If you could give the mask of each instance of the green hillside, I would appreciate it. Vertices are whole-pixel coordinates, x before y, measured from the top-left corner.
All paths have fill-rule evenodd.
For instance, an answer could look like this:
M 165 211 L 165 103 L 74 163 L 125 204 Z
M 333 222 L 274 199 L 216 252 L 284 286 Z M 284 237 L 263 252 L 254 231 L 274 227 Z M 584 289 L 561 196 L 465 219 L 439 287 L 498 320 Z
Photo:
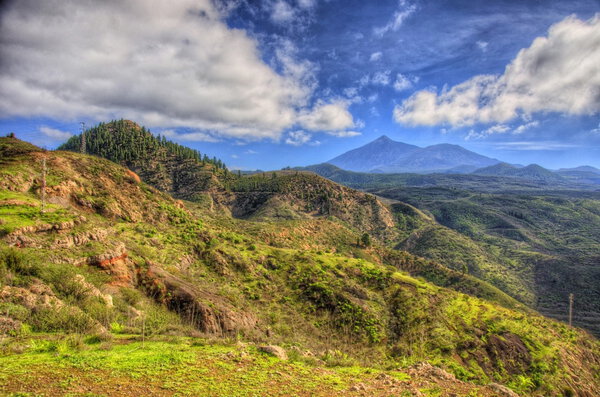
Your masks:
M 520 393 L 543 395 L 599 393 L 600 344 L 586 333 L 522 309 L 510 309 L 412 277 L 398 267 L 433 270 L 436 265 L 383 246 L 375 239 L 366 245 L 357 226 L 333 215 L 271 221 L 235 218 L 203 202 L 180 202 L 136 179 L 126 168 L 97 157 L 65 152 L 46 152 L 9 137 L 0 139 L 0 236 L 0 294 L 3 354 L 0 358 L 0 384 L 8 393 L 76 393 L 81 389 L 94 393 L 114 393 L 118 384 L 129 393 L 173 394 L 177 390 L 192 394 L 236 395 L 243 390 L 273 394 L 282 387 L 304 394 L 315 393 L 325 395 L 361 390 L 373 395 L 408 392 L 435 396 L 448 389 L 457 394 L 500 395 L 501 383 Z M 280 345 L 287 353 L 288 361 L 268 357 L 258 349 L 265 345 Z M 40 192 L 43 157 L 48 168 L 43 207 Z M 330 200 L 350 200 L 351 191 L 339 188 L 341 195 Z M 410 207 L 405 206 L 405 220 L 416 219 Z M 278 371 L 283 378 L 263 383 Z
M 574 293 L 576 297 L 574 323 L 600 335 L 600 269 L 598 265 L 598 250 L 600 246 L 600 194 L 579 192 L 512 194 L 482 194 L 453 189 L 390 188 L 381 190 L 374 190 L 377 194 L 409 203 L 431 214 L 440 223 L 456 233 L 443 233 L 439 228 L 433 227 L 420 232 L 407 241 L 402 246 L 415 254 L 437 260 L 457 269 L 464 265 L 469 266 L 469 271 L 547 315 L 567 321 L 568 294 Z

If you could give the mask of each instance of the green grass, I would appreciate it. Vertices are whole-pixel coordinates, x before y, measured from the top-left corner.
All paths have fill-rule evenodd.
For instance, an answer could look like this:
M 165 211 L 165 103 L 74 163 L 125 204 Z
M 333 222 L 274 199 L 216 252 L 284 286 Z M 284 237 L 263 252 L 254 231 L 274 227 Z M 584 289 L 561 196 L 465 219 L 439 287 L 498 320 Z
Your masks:
M 173 339 L 169 341 L 148 341 L 144 343 L 118 338 L 110 345 L 81 345 L 74 349 L 67 339 L 22 341 L 31 346 L 26 353 L 0 356 L 0 386 L 6 391 L 16 393 L 21 392 L 59 394 L 73 393 L 82 388 L 91 387 L 95 393 L 106 393 L 120 383 L 125 390 L 139 390 L 144 388 L 155 392 L 166 391 L 181 395 L 248 396 L 273 395 L 287 395 L 299 393 L 324 395 L 341 392 L 354 383 L 371 379 L 382 371 L 360 367 L 339 367 L 327 369 L 309 366 L 301 362 L 284 362 L 259 352 L 254 346 L 213 344 L 197 339 Z M 407 374 L 392 370 L 391 375 L 400 380 L 408 380 Z M 27 381 L 36 378 L 50 378 L 47 384 L 35 384 Z

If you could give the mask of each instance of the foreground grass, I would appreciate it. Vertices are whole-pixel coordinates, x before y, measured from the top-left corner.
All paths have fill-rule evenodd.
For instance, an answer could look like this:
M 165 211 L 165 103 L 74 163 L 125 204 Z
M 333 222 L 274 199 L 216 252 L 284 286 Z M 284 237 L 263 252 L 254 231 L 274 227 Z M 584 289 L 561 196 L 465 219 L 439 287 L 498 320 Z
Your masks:
M 197 339 L 175 338 L 170 340 L 142 342 L 122 337 L 111 342 L 87 343 L 67 337 L 59 339 L 30 339 L 5 345 L 5 349 L 15 348 L 19 344 L 25 348 L 25 352 L 18 354 L 7 354 L 0 357 L 0 388 L 7 395 L 22 396 L 57 395 L 185 395 L 235 396 L 288 395 L 331 395 L 344 394 L 352 384 L 374 380 L 382 371 L 368 368 L 349 367 L 324 368 L 310 365 L 300 361 L 283 361 L 260 352 L 253 346 L 242 344 L 225 345 L 221 344 L 209 344 Z M 388 371 L 389 375 L 399 380 L 409 380 L 408 375 L 398 371 Z

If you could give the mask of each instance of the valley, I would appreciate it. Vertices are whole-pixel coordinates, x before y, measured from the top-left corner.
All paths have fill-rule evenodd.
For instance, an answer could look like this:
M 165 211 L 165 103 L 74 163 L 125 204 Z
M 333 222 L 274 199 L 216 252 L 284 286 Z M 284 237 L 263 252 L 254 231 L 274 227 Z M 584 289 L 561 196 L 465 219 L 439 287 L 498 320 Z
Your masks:
M 534 239 L 527 230 L 518 244 L 510 226 L 490 229 L 486 215 L 460 208 L 446 213 L 430 190 L 420 192 L 401 189 L 372 189 L 378 196 L 344 187 L 308 171 L 290 170 L 239 176 L 214 162 L 197 157 L 180 160 L 189 154 L 154 138 L 135 124 L 121 121 L 99 126 L 114 131 L 110 139 L 121 139 L 135 133 L 147 149 L 131 147 L 116 140 L 115 146 L 135 152 L 158 150 L 164 154 L 134 157 L 126 152 L 115 162 L 128 163 L 132 170 L 97 156 L 63 151 L 45 151 L 15 138 L 0 138 L 1 281 L 0 298 L 3 331 L 0 382 L 7 391 L 37 393 L 40 380 L 48 378 L 54 393 L 87 391 L 108 395 L 123 386 L 123 393 L 234 395 L 242 390 L 259 394 L 277 395 L 281 387 L 292 388 L 295 394 L 403 393 L 420 395 L 470 394 L 483 396 L 593 394 L 599 392 L 600 344 L 587 332 L 541 316 L 531 308 L 563 310 L 558 301 L 562 289 L 538 303 L 538 268 L 529 268 L 517 256 L 539 256 L 556 271 L 545 276 L 565 277 L 559 265 L 545 256 L 587 254 L 596 244 L 595 231 L 580 224 L 580 238 L 552 251 L 546 235 Z M 453 191 L 452 205 L 497 201 L 492 196 Z M 182 175 L 204 175 L 201 186 L 177 182 Z M 589 211 L 583 218 L 597 215 L 593 200 L 577 202 Z M 576 312 L 575 325 L 594 326 L 594 318 L 587 322 Z M 183 386 L 195 374 L 209 374 L 205 380 Z M 578 272 L 579 282 L 596 276 L 592 265 L 589 274 Z M 561 213 L 560 222 L 576 222 L 571 213 Z M 86 139 L 91 149 L 97 136 L 91 129 Z M 549 228 L 545 223 L 532 223 L 532 229 Z M 155 381 L 141 383 L 144 375 L 157 377 Z M 467 224 L 460 215 L 471 214 Z M 505 244 L 504 251 L 492 247 Z

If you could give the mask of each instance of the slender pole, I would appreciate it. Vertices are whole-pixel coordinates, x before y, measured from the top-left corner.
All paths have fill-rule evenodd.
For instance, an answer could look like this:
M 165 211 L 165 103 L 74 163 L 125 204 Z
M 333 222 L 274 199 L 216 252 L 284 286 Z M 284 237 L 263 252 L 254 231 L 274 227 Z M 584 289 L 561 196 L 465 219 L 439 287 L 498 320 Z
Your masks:
M 85 123 L 83 122 L 80 123 L 81 129 L 81 135 L 80 152 L 83 154 L 87 153 L 86 152 L 86 148 L 85 129 Z
M 572 313 L 574 297 L 573 293 L 570 293 L 569 296 L 569 326 L 572 326 Z
M 45 211 L 45 203 L 46 183 L 46 178 L 47 170 L 46 159 L 44 156 L 42 159 L 42 171 L 41 192 L 41 212 L 44 213 Z

